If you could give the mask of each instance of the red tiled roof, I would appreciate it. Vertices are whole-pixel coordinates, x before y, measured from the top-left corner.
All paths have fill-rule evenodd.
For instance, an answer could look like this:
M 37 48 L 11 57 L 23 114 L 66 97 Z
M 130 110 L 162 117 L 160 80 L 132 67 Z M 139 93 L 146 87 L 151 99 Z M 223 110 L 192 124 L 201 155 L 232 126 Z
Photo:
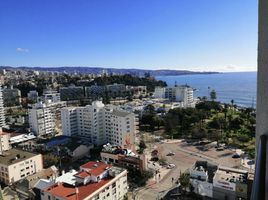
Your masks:
M 85 171 L 81 171 L 76 174 L 74 175 L 81 178 L 87 178 L 85 177 L 90 176 L 90 173 L 89 173 Z
M 94 183 L 90 183 L 86 185 L 82 185 L 77 187 L 78 194 L 76 194 L 76 188 L 73 186 L 72 186 L 65 184 L 62 183 L 56 184 L 50 187 L 45 190 L 46 191 L 53 195 L 53 196 L 60 197 L 66 200 L 82 200 L 89 196 L 94 192 L 99 189 L 103 186 L 110 182 L 113 178 L 107 178 Z
M 112 167 L 113 166 L 102 162 L 93 162 L 91 161 L 81 166 L 81 168 L 90 170 L 88 172 L 93 175 L 96 176 L 100 175 L 101 174 L 108 169 Z

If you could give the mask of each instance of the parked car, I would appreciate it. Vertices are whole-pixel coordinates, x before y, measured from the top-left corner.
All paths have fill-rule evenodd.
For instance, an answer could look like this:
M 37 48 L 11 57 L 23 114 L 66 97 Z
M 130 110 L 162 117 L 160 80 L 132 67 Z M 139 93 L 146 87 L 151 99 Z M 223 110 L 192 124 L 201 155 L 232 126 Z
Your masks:
M 175 164 L 168 164 L 167 167 L 167 169 L 171 169 L 175 167 Z
M 235 159 L 240 158 L 240 155 L 236 153 L 237 154 L 235 154 L 231 157 Z
M 219 147 L 215 150 L 218 151 L 223 151 L 224 149 L 224 147 Z
M 169 156 L 174 156 L 176 154 L 174 152 L 170 152 L 166 155 Z

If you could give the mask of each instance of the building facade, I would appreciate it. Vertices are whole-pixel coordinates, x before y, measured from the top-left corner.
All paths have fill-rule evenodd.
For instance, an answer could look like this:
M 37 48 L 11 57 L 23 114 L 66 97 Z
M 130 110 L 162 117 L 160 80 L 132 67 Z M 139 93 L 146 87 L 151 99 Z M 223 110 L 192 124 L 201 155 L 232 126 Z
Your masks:
M 106 89 L 109 95 L 113 97 L 118 97 L 125 96 L 126 88 L 127 87 L 123 84 L 119 84 L 115 83 L 114 84 L 108 85 L 107 84 Z
M 48 103 L 53 102 L 51 103 L 56 103 L 61 101 L 60 98 L 61 100 L 60 95 L 60 93 L 56 92 L 58 91 L 52 90 L 45 90 L 43 93 L 43 102 Z
M 4 125 L 6 124 L 5 121 L 4 106 L 3 101 L 3 97 L 2 88 L 0 84 L 0 127 L 6 126 Z
M 32 107 L 28 109 L 29 121 L 30 128 L 33 133 L 38 136 L 45 137 L 49 135 L 53 135 L 55 132 L 55 114 L 53 108 L 53 107 L 48 106 L 45 104 L 41 102 L 34 104 Z
M 59 93 L 60 91 L 60 99 L 63 101 L 80 100 L 84 98 L 85 97 L 84 92 L 84 88 L 82 87 L 71 85 L 73 86 L 65 87 L 60 88 Z
M 190 182 L 193 188 L 193 191 L 198 195 L 215 199 L 221 200 L 230 199 L 228 200 L 244 199 L 244 200 L 248 199 L 248 172 L 244 170 L 220 166 L 213 165 L 205 161 L 197 161 L 193 167 L 189 169 L 190 177 Z
M 88 139 L 92 144 L 99 145 L 104 144 L 108 142 L 112 144 L 122 146 L 127 145 L 133 145 L 135 140 L 136 127 L 135 122 L 135 117 L 134 113 L 127 112 L 116 107 L 111 105 L 105 105 L 100 101 L 94 101 L 92 105 L 88 105 L 84 107 L 71 107 L 63 108 L 61 112 L 62 126 L 63 134 L 67 136 L 75 136 L 84 137 Z
M 195 106 L 193 94 L 193 88 L 190 87 L 186 85 L 184 86 L 165 87 L 156 87 L 154 92 L 154 96 L 155 98 L 168 99 L 172 102 L 182 102 L 183 107 L 193 107 Z
M 3 98 L 4 106 L 6 107 L 17 106 L 21 104 L 21 91 L 18 89 L 17 88 L 13 88 L 13 86 L 9 87 L 11 88 L 4 88 L 3 91 Z
M 148 159 L 146 156 L 146 154 L 138 155 L 134 154 L 131 150 L 127 149 L 118 148 L 118 146 L 113 146 L 109 144 L 106 145 L 105 144 L 100 155 L 103 162 L 126 168 L 130 168 L 141 172 L 145 171 L 148 169 L 147 162 L 148 164 Z
M 33 91 L 29 91 L 27 94 L 27 96 L 28 100 L 36 103 L 38 100 L 38 92 L 35 90 L 31 90 Z
M 0 155 L 3 155 L 4 151 L 6 151 L 10 149 L 11 149 L 10 140 L 10 135 L 11 134 L 2 132 L 2 128 L 0 126 Z
M 7 151 L 6 151 L 1 155 L 0 164 L 0 182 L 7 184 L 13 183 L 28 176 L 40 171 L 43 169 L 43 162 L 42 155 L 40 154 L 35 154 L 28 152 L 15 149 L 11 149 Z

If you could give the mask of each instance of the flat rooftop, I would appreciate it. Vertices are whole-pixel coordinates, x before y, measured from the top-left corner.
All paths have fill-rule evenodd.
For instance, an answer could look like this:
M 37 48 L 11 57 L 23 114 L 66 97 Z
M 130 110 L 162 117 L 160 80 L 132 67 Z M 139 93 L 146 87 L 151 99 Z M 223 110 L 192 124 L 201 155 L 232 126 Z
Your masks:
M 11 149 L 9 150 L 4 152 L 3 155 L 0 155 L 0 163 L 6 165 L 10 165 L 26 160 L 35 156 L 39 154 L 36 154 L 29 152 L 16 149 Z
M 237 169 L 225 167 L 219 167 L 215 175 L 214 180 L 220 180 L 229 182 L 234 183 L 238 183 L 236 182 L 242 183 L 246 183 L 247 181 L 248 176 L 248 172 L 244 170 Z
M 112 114 L 120 117 L 125 117 L 129 115 L 130 115 L 130 113 L 125 111 L 117 110 L 113 110 Z

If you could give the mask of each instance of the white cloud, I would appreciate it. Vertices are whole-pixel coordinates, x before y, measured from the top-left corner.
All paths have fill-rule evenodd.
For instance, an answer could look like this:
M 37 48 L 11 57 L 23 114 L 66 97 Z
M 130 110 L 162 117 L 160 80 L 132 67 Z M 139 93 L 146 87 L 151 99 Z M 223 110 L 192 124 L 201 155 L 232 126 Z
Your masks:
M 18 52 L 23 52 L 28 53 L 29 51 L 29 49 L 23 48 L 18 47 L 16 50 Z

